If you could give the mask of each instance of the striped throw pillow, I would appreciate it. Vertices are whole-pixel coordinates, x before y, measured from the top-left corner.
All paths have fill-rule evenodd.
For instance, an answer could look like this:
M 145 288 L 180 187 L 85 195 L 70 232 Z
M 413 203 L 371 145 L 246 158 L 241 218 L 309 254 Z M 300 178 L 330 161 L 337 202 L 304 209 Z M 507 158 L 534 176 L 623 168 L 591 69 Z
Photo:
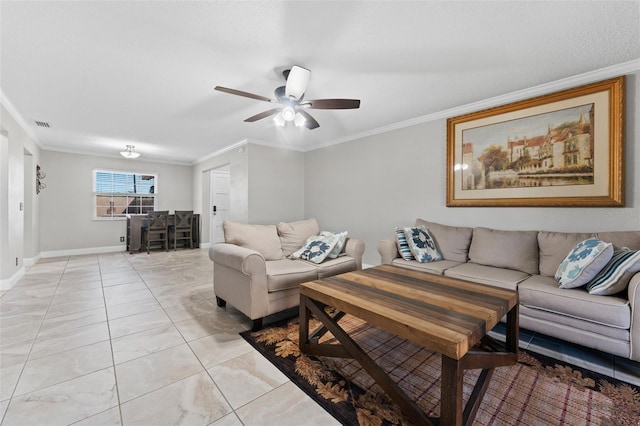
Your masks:
M 403 228 L 396 227 L 395 231 L 396 233 L 397 244 L 398 250 L 401 256 L 405 260 L 415 260 L 415 259 L 409 247 Z
M 587 289 L 590 294 L 597 295 L 611 295 L 616 294 L 626 289 L 634 273 L 640 271 L 640 250 L 630 250 L 625 248 L 615 250 L 611 260 L 607 264 L 594 278 L 592 281 L 587 284 Z

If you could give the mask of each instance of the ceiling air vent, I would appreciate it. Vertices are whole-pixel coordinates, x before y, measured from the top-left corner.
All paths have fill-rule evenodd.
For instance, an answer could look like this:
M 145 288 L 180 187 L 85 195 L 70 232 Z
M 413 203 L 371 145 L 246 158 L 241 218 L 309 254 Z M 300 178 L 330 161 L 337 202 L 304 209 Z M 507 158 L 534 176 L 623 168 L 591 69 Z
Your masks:
M 36 125 L 40 127 L 49 128 L 51 128 L 50 127 L 49 123 L 40 121 L 35 121 Z

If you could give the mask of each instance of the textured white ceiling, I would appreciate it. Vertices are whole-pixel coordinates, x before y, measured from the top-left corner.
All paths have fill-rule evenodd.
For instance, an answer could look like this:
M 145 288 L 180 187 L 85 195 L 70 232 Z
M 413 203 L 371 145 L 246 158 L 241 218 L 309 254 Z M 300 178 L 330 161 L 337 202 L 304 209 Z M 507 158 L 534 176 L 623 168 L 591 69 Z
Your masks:
M 139 1 L 0 2 L 0 93 L 23 118 L 44 148 L 110 155 L 133 143 L 146 159 L 190 163 L 246 139 L 303 150 L 410 119 L 640 58 L 640 1 L 437 1 Z M 295 63 L 313 71 L 305 98 L 359 98 L 362 102 L 359 110 L 326 111 L 309 110 L 321 125 L 317 130 L 276 127 L 271 118 L 248 124 L 243 119 L 272 107 L 267 103 L 213 91 L 216 84 L 272 97 L 273 90 L 284 82 L 279 71 Z M 51 123 L 49 130 L 35 126 L 35 120 Z

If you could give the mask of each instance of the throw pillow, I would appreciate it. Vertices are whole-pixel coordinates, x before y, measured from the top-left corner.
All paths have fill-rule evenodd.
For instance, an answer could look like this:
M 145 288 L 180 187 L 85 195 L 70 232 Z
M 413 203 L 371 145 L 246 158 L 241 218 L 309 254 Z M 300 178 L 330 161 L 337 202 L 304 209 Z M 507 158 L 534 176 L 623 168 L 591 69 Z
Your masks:
M 323 262 L 329 255 L 332 250 L 338 242 L 338 236 L 334 234 L 330 236 L 312 236 L 308 238 L 303 247 L 291 254 L 291 258 L 297 258 L 313 262 L 319 264 Z
M 427 221 L 418 217 L 414 226 L 423 226 L 428 229 L 436 244 L 436 247 L 444 259 L 459 262 L 467 262 L 468 258 L 469 248 L 471 243 L 473 228 L 469 227 L 456 227 Z
M 427 229 L 423 226 L 417 227 L 408 227 L 404 228 L 404 233 L 411 252 L 416 260 L 417 260 L 421 263 L 443 260 L 441 255 L 437 249 L 434 240 Z
M 338 258 L 345 245 L 348 232 L 346 231 L 342 232 L 334 233 L 327 231 L 323 231 L 319 235 L 329 237 L 334 235 L 337 236 L 338 240 L 335 246 L 329 254 L 328 258 Z
M 613 247 L 611 243 L 607 243 L 595 238 L 589 238 L 578 243 L 565 258 L 561 263 L 556 271 L 555 278 L 560 284 L 560 288 L 575 288 L 586 284 L 592 280 L 604 267 L 611 260 L 613 253 Z
M 612 295 L 624 290 L 628 287 L 631 278 L 636 272 L 640 271 L 640 250 L 630 250 L 625 248 L 615 250 L 611 259 L 607 264 L 594 278 L 591 282 L 587 284 L 587 289 L 590 294 L 599 295 Z
M 399 253 L 404 260 L 415 260 L 415 259 L 409 247 L 403 228 L 396 227 L 395 231 L 396 233 L 396 240 Z

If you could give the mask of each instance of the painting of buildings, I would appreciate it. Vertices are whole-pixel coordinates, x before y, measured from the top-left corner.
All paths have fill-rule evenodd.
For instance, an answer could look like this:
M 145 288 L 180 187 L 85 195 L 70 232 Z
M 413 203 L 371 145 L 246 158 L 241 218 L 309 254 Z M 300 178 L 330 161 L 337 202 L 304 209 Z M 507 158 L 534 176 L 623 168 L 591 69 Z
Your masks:
M 594 154 L 593 103 L 571 108 L 475 128 L 463 130 L 462 163 L 462 190 L 527 187 L 594 184 Z

